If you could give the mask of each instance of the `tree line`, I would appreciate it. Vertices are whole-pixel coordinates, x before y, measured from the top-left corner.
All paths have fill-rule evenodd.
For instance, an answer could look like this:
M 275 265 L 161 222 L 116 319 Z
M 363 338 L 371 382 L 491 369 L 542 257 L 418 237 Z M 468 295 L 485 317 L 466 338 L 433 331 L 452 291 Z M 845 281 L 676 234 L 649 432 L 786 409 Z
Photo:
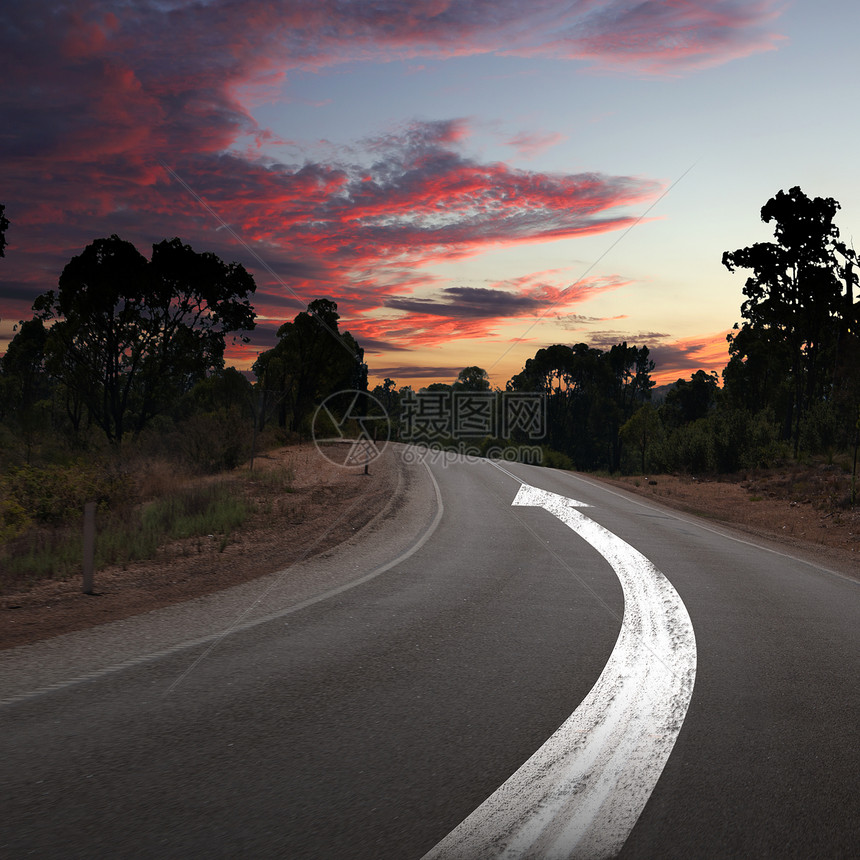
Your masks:
M 247 453 L 250 431 L 278 430 L 284 438 L 307 435 L 314 410 L 328 394 L 345 389 L 368 390 L 368 369 L 361 346 L 349 332 L 340 331 L 336 302 L 320 297 L 278 330 L 276 345 L 260 354 L 252 367 L 256 383 L 225 363 L 226 344 L 247 342 L 255 325 L 253 277 L 238 263 L 225 263 L 212 253 L 196 251 L 177 238 L 156 243 L 148 260 L 131 244 L 115 235 L 94 241 L 64 267 L 56 288 L 35 299 L 32 319 L 20 322 L 0 365 L 0 433 L 7 448 L 17 443 L 26 457 L 48 437 L 83 444 L 96 433 L 117 448 L 129 437 L 157 436 L 181 425 L 180 444 L 194 449 L 193 458 L 209 468 L 235 464 Z M 774 239 L 722 254 L 728 272 L 748 271 L 739 321 L 728 338 L 728 362 L 721 375 L 698 371 L 655 394 L 649 347 L 619 343 L 604 351 L 583 343 L 542 347 L 506 385 L 507 392 L 539 393 L 546 401 L 545 444 L 579 470 L 728 472 L 772 462 L 779 457 L 857 449 L 860 400 L 860 321 L 853 291 L 858 281 L 856 253 L 842 241 L 833 220 L 840 205 L 832 198 L 809 198 L 798 188 L 778 192 L 761 210 L 761 219 L 774 227 Z M 403 400 L 412 390 L 388 378 L 372 392 L 397 424 Z M 489 391 L 486 371 L 467 366 L 453 384 L 433 383 L 426 390 Z M 9 222 L 0 205 L 0 256 L 4 256 Z
M 851 452 L 855 471 L 860 440 L 860 302 L 853 297 L 858 280 L 856 251 L 842 241 L 834 220 L 840 205 L 832 198 L 809 198 L 798 186 L 776 194 L 760 209 L 762 222 L 773 225 L 774 240 L 723 253 L 722 262 L 729 272 L 748 270 L 740 318 L 727 338 L 729 359 L 721 377 L 698 369 L 689 379 L 679 379 L 654 397 L 649 350 L 620 344 L 603 353 L 584 344 L 542 348 L 508 384 L 508 390 L 538 390 L 548 397 L 548 439 L 552 447 L 570 456 L 576 468 L 616 471 L 729 473 L 770 464 L 787 457 Z
M 260 354 L 253 366 L 256 384 L 224 361 L 228 343 L 247 343 L 257 321 L 251 301 L 256 288 L 253 277 L 239 263 L 226 263 L 213 253 L 196 251 L 177 237 L 154 244 L 148 260 L 133 244 L 114 235 L 91 243 L 62 269 L 57 288 L 35 298 L 32 319 L 20 321 L 0 365 L 0 464 L 13 460 L 16 447 L 27 464 L 36 448 L 55 456 L 97 445 L 100 438 L 118 452 L 127 439 L 168 437 L 167 447 L 180 448 L 192 464 L 211 469 L 234 466 L 247 454 L 252 437 L 268 425 L 282 428 L 285 436 L 307 433 L 312 411 L 326 394 L 346 388 L 367 389 L 367 370 L 362 349 L 349 333 L 338 331 L 337 304 L 320 298 L 278 330 L 276 347 Z M 0 206 L 0 256 L 5 252 L 5 233 L 10 224 Z

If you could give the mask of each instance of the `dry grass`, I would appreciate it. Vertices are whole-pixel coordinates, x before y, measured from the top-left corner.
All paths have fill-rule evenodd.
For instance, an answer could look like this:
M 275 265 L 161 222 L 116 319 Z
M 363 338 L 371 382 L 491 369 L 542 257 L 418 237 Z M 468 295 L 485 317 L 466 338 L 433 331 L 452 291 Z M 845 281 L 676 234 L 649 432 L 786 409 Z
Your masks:
M 222 589 L 285 568 L 305 555 L 322 553 L 352 536 L 387 506 L 397 482 L 397 463 L 383 459 L 372 467 L 370 477 L 330 464 L 310 445 L 275 450 L 257 458 L 253 473 L 243 466 L 226 476 L 209 476 L 182 480 L 181 486 L 199 486 L 228 481 L 234 496 L 241 499 L 251 512 L 243 526 L 225 535 L 202 535 L 168 540 L 160 546 L 152 559 L 110 566 L 95 573 L 96 597 L 82 594 L 80 576 L 36 583 L 0 597 L 0 648 L 11 647 L 139 613 Z M 144 485 L 149 492 L 167 489 L 175 493 L 179 484 L 175 475 L 155 467 Z
M 812 465 L 788 464 L 781 468 L 750 472 L 743 475 L 712 479 L 678 475 L 661 475 L 604 479 L 609 482 L 657 500 L 671 507 L 737 526 L 750 533 L 774 538 L 796 547 L 818 552 L 825 550 L 826 557 L 850 574 L 860 572 L 860 505 L 851 508 L 851 476 L 837 466 L 825 464 Z

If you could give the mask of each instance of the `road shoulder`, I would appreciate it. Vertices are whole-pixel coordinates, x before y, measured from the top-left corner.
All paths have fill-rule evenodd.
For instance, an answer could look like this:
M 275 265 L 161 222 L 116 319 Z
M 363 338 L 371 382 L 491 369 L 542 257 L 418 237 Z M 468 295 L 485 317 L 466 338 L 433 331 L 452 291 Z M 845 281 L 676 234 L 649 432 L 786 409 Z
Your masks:
M 805 561 L 817 567 L 827 569 L 860 582 L 860 511 L 849 511 L 841 517 L 815 510 L 811 505 L 793 503 L 789 500 L 774 498 L 755 498 L 741 482 L 711 481 L 673 476 L 611 478 L 603 476 L 581 475 L 586 479 L 668 511 L 683 513 L 709 528 L 723 533 Z
M 427 531 L 437 512 L 437 501 L 431 477 L 423 467 L 405 465 L 395 451 L 386 454 L 386 468 L 395 481 L 386 490 L 386 502 L 353 536 L 317 554 L 300 559 L 275 572 L 227 588 L 146 612 L 0 651 L 0 699 L 7 699 L 32 691 L 98 675 L 117 667 L 143 661 L 156 655 L 217 638 L 237 628 L 282 615 L 345 587 L 403 554 Z M 329 531 L 349 522 L 348 509 L 327 522 Z

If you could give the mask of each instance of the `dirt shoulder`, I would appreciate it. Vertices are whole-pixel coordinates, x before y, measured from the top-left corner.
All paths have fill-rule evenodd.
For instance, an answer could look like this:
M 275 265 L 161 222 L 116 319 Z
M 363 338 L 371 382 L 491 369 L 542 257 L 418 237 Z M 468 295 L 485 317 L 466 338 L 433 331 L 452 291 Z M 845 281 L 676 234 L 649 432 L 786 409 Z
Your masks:
M 860 506 L 850 507 L 850 477 L 829 466 L 800 467 L 793 466 L 721 479 L 712 479 L 678 475 L 656 475 L 648 477 L 600 478 L 601 482 L 619 487 L 672 508 L 731 526 L 751 536 L 777 542 L 793 553 L 860 580 Z
M 37 583 L 26 590 L 0 595 L 0 649 L 10 648 L 135 615 L 217 591 L 281 570 L 301 560 L 331 550 L 386 513 L 396 495 L 402 463 L 391 455 L 372 463 L 366 476 L 362 467 L 345 468 L 329 462 L 311 445 L 301 445 L 267 453 L 256 460 L 254 475 L 245 468 L 218 478 L 229 481 L 253 504 L 255 511 L 242 528 L 233 533 L 223 549 L 219 538 L 198 538 L 176 541 L 160 549 L 155 559 L 97 571 L 95 578 L 95 595 L 83 595 L 81 578 Z
M 100 571 L 96 575 L 96 595 L 83 595 L 80 578 L 39 583 L 28 590 L 0 595 L 0 650 L 124 618 L 214 592 L 281 570 L 299 561 L 334 548 L 391 511 L 403 466 L 398 457 L 386 456 L 371 465 L 369 476 L 360 468 L 342 468 L 329 462 L 311 445 L 282 449 L 257 458 L 254 476 L 244 469 L 226 477 L 253 503 L 257 511 L 222 550 L 219 540 L 193 539 L 178 541 L 162 548 L 155 559 Z M 599 479 L 604 483 L 624 489 L 667 506 L 732 526 L 752 536 L 773 541 L 802 556 L 860 580 L 860 508 L 845 506 L 846 478 L 825 466 L 803 470 L 792 468 L 721 480 L 672 475 Z M 287 470 L 291 473 L 290 490 L 272 492 L 272 481 Z

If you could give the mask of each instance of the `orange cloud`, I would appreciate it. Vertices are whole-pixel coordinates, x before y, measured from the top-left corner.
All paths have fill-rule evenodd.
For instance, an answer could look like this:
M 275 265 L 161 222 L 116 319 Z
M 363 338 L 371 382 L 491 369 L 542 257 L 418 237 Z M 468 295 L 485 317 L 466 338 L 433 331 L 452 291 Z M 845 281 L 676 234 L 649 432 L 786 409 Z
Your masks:
M 671 341 L 666 337 L 661 341 L 648 344 L 652 358 L 655 362 L 656 367 L 652 377 L 659 385 L 675 382 L 678 378 L 686 378 L 699 369 L 709 372 L 716 372 L 721 380 L 721 373 L 729 359 L 726 337 L 730 330 Z

